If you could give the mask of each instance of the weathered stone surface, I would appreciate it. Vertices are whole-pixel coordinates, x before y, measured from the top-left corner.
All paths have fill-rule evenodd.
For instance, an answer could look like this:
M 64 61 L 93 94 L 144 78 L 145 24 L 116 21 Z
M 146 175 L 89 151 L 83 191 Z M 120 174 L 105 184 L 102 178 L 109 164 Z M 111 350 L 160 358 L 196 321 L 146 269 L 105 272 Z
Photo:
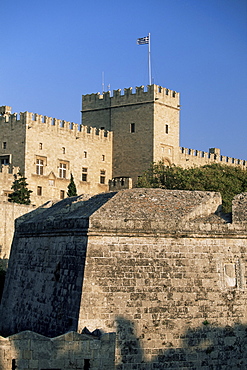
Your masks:
M 2 336 L 29 329 L 48 336 L 60 335 L 70 330 L 81 330 L 86 326 L 91 331 L 98 327 L 104 332 L 117 331 L 116 370 L 180 368 L 190 369 L 211 368 L 245 368 L 247 364 L 246 310 L 247 298 L 246 292 L 247 264 L 246 250 L 247 244 L 247 228 L 244 222 L 229 222 L 215 213 L 222 201 L 217 193 L 170 191 L 159 189 L 133 189 L 114 193 L 107 193 L 88 198 L 71 198 L 58 203 L 39 214 L 35 211 L 18 226 L 12 249 L 0 316 Z M 243 209 L 240 203 L 237 209 Z
M 15 368 L 20 369 L 42 369 L 46 368 L 51 369 L 65 369 L 69 370 L 80 369 L 84 369 L 87 362 L 92 370 L 114 370 L 115 352 L 115 333 L 104 334 L 98 339 L 91 336 L 72 332 L 67 333 L 59 337 L 49 338 L 30 331 L 25 331 L 6 338 L 0 337 L 0 370 L 5 370 L 13 368 L 13 360 Z

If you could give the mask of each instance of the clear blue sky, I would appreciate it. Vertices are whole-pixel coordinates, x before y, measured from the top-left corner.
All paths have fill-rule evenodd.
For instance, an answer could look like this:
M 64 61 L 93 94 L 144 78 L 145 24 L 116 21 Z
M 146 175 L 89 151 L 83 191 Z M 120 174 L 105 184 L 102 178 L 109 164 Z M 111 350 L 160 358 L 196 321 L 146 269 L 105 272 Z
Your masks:
M 181 92 L 181 131 L 180 146 L 206 151 L 210 147 L 221 147 L 221 154 L 247 160 L 247 0 L 134 0 L 130 1 L 106 0 L 102 1 L 74 0 L 1 0 L 0 43 L 1 47 L 0 68 L 0 105 L 11 105 L 13 112 L 28 111 L 80 123 L 81 94 L 101 92 L 102 86 L 102 71 L 105 76 L 105 87 L 109 84 L 111 89 L 148 85 L 147 60 L 147 45 L 137 46 L 136 39 L 151 34 L 152 67 L 154 83 Z

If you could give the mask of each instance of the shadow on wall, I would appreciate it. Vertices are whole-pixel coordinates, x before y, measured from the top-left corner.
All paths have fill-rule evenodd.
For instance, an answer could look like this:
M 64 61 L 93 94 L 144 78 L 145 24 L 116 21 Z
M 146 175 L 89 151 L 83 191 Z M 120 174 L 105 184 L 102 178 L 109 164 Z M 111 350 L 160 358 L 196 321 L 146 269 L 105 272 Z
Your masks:
M 239 324 L 233 326 L 219 327 L 212 326 L 205 320 L 202 327 L 187 330 L 181 337 L 181 348 L 174 348 L 172 343 L 164 343 L 165 349 L 159 349 L 153 348 L 148 350 L 147 352 L 153 360 L 147 361 L 144 357 L 144 350 L 141 348 L 140 341 L 135 335 L 134 324 L 126 319 L 119 317 L 117 320 L 117 331 L 118 345 L 120 352 L 120 363 L 116 366 L 116 370 L 129 370 L 136 369 L 141 370 L 181 368 L 186 369 L 247 369 L 247 326 Z

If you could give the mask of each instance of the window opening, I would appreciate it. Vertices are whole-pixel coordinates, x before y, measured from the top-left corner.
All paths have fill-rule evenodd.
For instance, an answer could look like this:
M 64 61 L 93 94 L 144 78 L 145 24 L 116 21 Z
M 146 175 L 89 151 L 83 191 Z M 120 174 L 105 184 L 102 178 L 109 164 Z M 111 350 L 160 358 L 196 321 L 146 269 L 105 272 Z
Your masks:
M 84 158 L 87 158 L 87 151 L 84 151 Z
M 82 168 L 82 181 L 88 182 L 87 181 L 87 168 Z
M 37 188 L 37 195 L 40 196 L 42 195 L 42 188 L 43 187 L 39 186 Z
M 0 156 L 0 165 L 9 165 L 10 163 L 10 156 L 8 155 L 4 156 Z
M 66 151 L 64 146 L 63 148 L 62 146 L 62 153 L 65 154 L 65 150 Z
M 60 190 L 60 199 L 64 199 L 65 197 L 65 191 L 64 190 Z
M 131 123 L 130 126 L 130 132 L 133 133 L 135 132 L 135 123 Z
M 169 128 L 167 123 L 165 126 L 165 133 L 168 134 Z
M 100 173 L 100 184 L 105 184 L 105 170 L 101 170 Z
M 59 166 L 59 177 L 62 178 L 66 178 L 66 171 L 67 165 L 64 163 L 60 163 Z
M 102 155 L 102 161 L 105 161 L 105 155 Z
M 39 143 L 39 149 L 42 150 L 43 146 L 43 144 L 41 143 Z
M 36 162 L 36 174 L 41 175 L 43 175 L 44 161 L 41 159 L 37 159 Z
M 2 147 L 4 149 L 8 148 L 7 147 L 7 142 L 3 142 Z

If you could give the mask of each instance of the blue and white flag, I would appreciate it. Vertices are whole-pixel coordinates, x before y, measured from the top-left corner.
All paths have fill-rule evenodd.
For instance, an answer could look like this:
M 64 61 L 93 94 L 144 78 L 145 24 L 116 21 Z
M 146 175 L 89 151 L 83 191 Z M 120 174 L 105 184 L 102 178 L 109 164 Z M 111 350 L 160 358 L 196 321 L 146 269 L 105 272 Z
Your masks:
M 138 38 L 137 40 L 137 44 L 140 45 L 149 44 L 149 36 L 145 36 L 147 37 Z

